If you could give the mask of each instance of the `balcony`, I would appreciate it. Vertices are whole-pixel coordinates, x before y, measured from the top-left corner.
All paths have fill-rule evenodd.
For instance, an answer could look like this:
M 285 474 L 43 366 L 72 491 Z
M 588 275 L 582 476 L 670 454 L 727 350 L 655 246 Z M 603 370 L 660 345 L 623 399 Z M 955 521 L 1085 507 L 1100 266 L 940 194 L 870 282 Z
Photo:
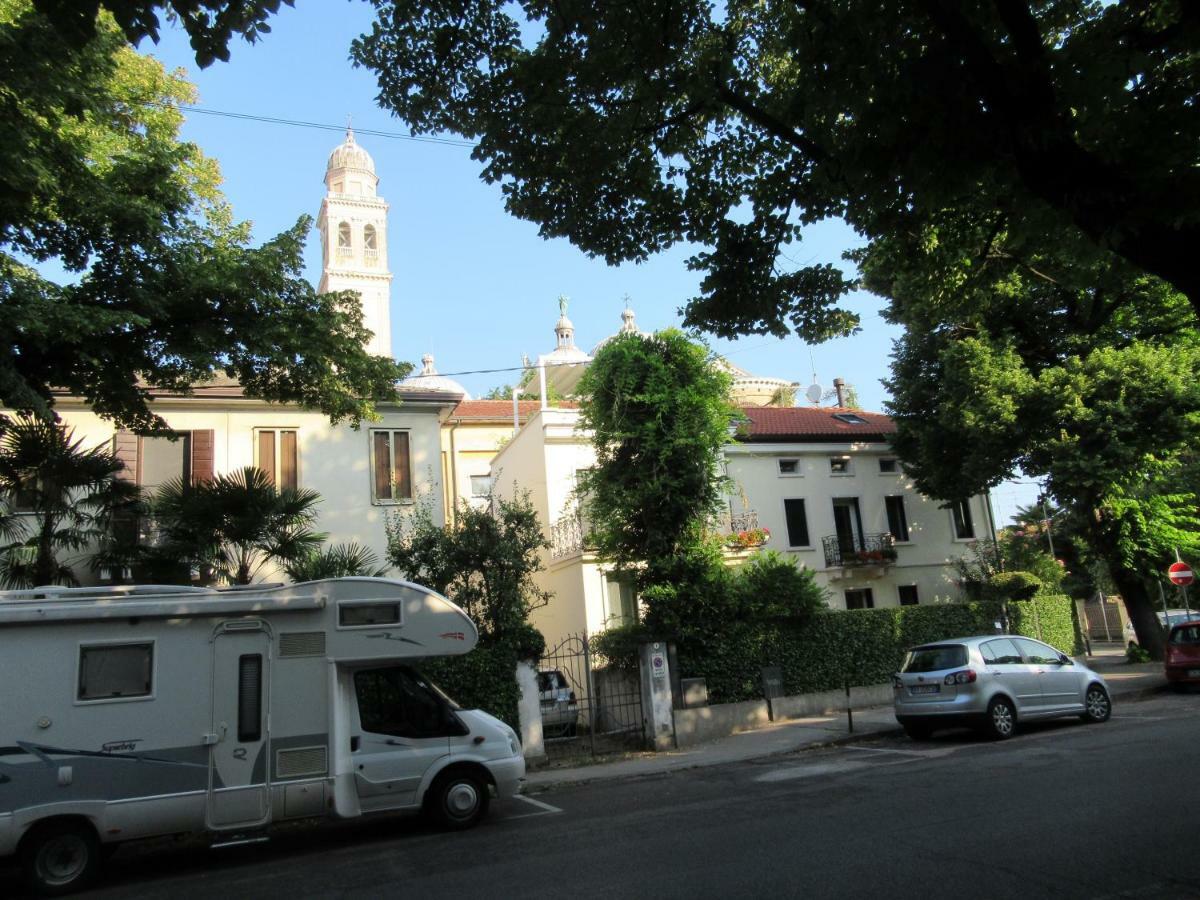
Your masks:
M 728 520 L 728 533 L 724 538 L 725 545 L 730 549 L 736 551 L 752 550 L 762 546 L 770 540 L 770 533 L 768 529 L 759 525 L 757 510 L 745 510 L 739 513 L 730 513 Z
M 830 535 L 822 538 L 826 568 L 882 567 L 893 564 L 897 558 L 894 535 L 887 533 L 861 535 Z
M 576 509 L 565 514 L 556 522 L 550 525 L 549 539 L 551 546 L 551 559 L 559 559 L 580 553 L 585 549 L 584 537 L 585 533 L 583 521 Z

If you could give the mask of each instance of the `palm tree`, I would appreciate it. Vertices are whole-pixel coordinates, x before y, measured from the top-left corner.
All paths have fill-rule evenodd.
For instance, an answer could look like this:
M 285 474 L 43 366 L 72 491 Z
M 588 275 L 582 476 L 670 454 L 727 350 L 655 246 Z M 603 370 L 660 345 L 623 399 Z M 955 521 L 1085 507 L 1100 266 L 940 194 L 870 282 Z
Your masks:
M 78 585 L 73 569 L 76 559 L 63 559 L 62 553 L 78 553 L 107 539 L 114 519 L 137 505 L 140 491 L 133 483 L 117 478 L 124 465 L 104 446 L 85 449 L 74 433 L 51 421 L 23 416 L 13 420 L 0 416 L 0 538 L 8 542 L 0 548 L 0 582 L 11 588 L 49 584 Z
M 194 485 L 177 478 L 162 485 L 153 499 L 153 510 L 168 547 L 193 564 L 210 568 L 219 576 L 236 585 L 250 584 L 270 561 L 285 563 L 302 558 L 318 549 L 326 536 L 310 530 L 316 519 L 315 507 L 321 498 L 316 491 L 295 489 L 277 490 L 270 475 L 253 466 Z
M 351 576 L 383 577 L 388 567 L 379 565 L 378 556 L 368 548 L 352 542 L 312 551 L 308 555 L 289 562 L 284 567 L 288 576 L 296 582 Z

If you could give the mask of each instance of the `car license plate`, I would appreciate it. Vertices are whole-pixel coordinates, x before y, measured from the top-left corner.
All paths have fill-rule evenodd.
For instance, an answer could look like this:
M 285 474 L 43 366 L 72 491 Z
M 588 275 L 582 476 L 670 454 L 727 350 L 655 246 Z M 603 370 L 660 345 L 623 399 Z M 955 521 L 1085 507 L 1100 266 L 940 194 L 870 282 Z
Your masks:
M 1187 673 L 1189 677 L 1200 677 L 1200 669 L 1189 669 Z
M 910 687 L 910 692 L 913 694 L 931 694 L 938 693 L 940 689 L 939 685 L 934 684 L 932 685 L 918 685 Z

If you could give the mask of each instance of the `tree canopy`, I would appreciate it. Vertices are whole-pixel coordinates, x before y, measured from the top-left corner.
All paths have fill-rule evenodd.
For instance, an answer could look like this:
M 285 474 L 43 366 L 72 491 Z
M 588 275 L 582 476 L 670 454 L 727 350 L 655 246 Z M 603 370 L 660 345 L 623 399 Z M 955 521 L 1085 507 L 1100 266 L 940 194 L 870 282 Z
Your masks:
M 706 547 L 706 531 L 723 502 L 722 448 L 738 415 L 728 400 L 730 376 L 712 364 L 708 352 L 675 329 L 649 336 L 621 334 L 601 347 L 580 382 L 581 410 L 580 427 L 591 432 L 597 465 L 581 473 L 578 488 L 582 509 L 590 527 L 589 542 L 601 556 L 635 579 L 649 607 L 655 606 L 650 589 L 672 585 L 675 592 L 689 593 L 689 586 L 709 580 L 713 569 L 721 569 L 720 554 Z M 660 610 L 650 609 L 652 622 Z M 663 609 L 677 604 L 661 602 Z
M 411 368 L 365 352 L 360 303 L 352 292 L 319 295 L 301 276 L 301 250 L 311 222 L 307 217 L 257 249 L 249 244 L 249 225 L 236 223 L 218 189 L 219 169 L 193 145 L 179 140 L 179 104 L 193 99 L 192 86 L 131 49 L 108 17 L 99 18 L 95 37 L 76 48 L 23 0 L 0 0 L 0 309 L 0 406 L 47 415 L 56 391 L 84 397 L 100 415 L 141 431 L 162 424 L 147 408 L 146 397 L 153 388 L 183 393 L 218 374 L 235 378 L 249 394 L 273 400 L 298 402 L 355 421 L 373 414 L 373 400 L 395 397 L 394 383 Z
M 198 63 L 204 68 L 216 60 L 229 61 L 229 41 L 238 34 L 251 44 L 271 30 L 265 20 L 283 4 L 292 6 L 295 0 L 33 0 L 35 8 L 49 20 L 66 40 L 75 46 L 82 46 L 95 37 L 102 8 L 108 11 L 130 41 L 135 44 L 147 37 L 158 43 L 161 25 L 159 9 L 169 18 L 179 22 L 188 35 Z
M 700 294 L 686 306 L 687 322 L 723 335 L 794 330 L 814 341 L 854 330 L 858 317 L 836 304 L 853 282 L 831 265 L 792 263 L 786 251 L 807 224 L 840 215 L 870 241 L 907 232 L 967 197 L 1001 198 L 1171 284 L 1200 309 L 1200 275 L 1190 258 L 1200 236 L 1200 110 L 1194 102 L 1200 80 L 1200 9 L 1181 0 L 1102 2 L 1007 0 L 965 3 L 954 0 L 767 2 L 684 0 L 565 4 L 543 0 L 373 0 L 380 15 L 372 31 L 354 43 L 352 58 L 377 74 L 380 102 L 419 132 L 451 131 L 475 140 L 484 180 L 501 185 L 509 212 L 610 262 L 639 260 L 683 240 L 704 245 L 690 265 L 704 273 Z
M 894 445 L 920 490 L 932 496 L 954 500 L 990 489 L 1017 469 L 1044 480 L 1048 492 L 1069 514 L 1090 560 L 1103 561 L 1126 602 L 1143 645 L 1157 653 L 1162 641 L 1145 582 L 1180 550 L 1200 545 L 1191 479 L 1180 479 L 1200 434 L 1200 340 L 1191 306 L 1183 295 L 1117 255 L 1013 207 L 975 197 L 933 218 L 913 232 L 877 241 L 857 255 L 867 286 L 889 300 L 886 316 L 906 329 L 894 348 L 889 409 L 899 426 Z

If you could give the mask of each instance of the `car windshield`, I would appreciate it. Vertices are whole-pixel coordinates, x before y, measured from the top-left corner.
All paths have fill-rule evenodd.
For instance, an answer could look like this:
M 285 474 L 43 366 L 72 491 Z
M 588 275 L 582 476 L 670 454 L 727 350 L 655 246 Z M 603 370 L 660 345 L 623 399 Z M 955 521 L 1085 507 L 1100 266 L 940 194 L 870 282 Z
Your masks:
M 915 648 L 908 653 L 903 664 L 902 671 L 906 673 L 919 673 L 936 671 L 963 666 L 967 661 L 967 648 L 963 645 L 940 645 Z
M 1200 644 L 1200 624 L 1191 624 L 1189 625 L 1177 627 L 1172 630 L 1170 637 L 1170 643 L 1175 645 L 1196 644 Z

